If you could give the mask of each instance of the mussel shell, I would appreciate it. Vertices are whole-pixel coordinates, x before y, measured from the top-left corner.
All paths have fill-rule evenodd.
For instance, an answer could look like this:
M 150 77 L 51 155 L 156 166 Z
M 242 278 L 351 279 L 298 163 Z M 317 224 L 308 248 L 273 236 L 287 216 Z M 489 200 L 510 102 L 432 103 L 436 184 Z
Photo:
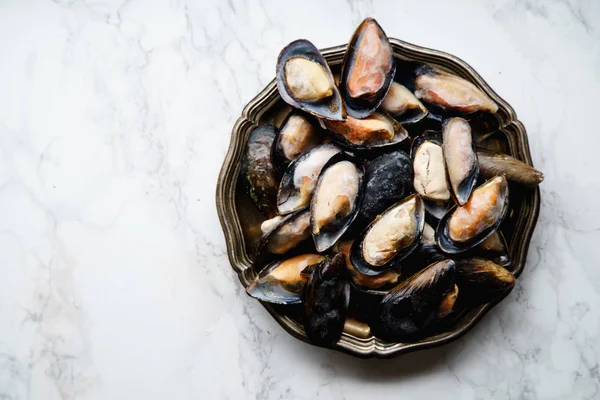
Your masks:
M 309 278 L 301 273 L 306 267 L 322 261 L 325 257 L 315 254 L 303 254 L 298 256 L 282 260 L 276 261 L 266 266 L 256 277 L 246 290 L 248 294 L 252 297 L 262 301 L 278 304 L 301 304 L 304 292 L 304 287 Z
M 366 18 L 358 27 L 352 37 L 346 49 L 345 56 L 343 61 L 340 82 L 339 86 L 341 95 L 344 102 L 347 113 L 354 118 L 364 118 L 372 114 L 380 105 L 389 89 L 394 77 L 396 66 L 392 48 L 385 33 L 379 24 L 373 18 Z M 358 98 L 354 98 L 349 94 L 348 83 L 352 69 L 359 51 L 365 30 L 374 26 L 379 36 L 382 38 L 382 44 L 389 53 L 389 68 L 379 71 L 385 75 L 382 84 L 378 90 L 368 96 L 362 96 Z
M 472 191 L 477 181 L 479 170 L 479 165 L 470 126 L 467 120 L 457 117 L 443 121 L 443 151 L 445 159 L 450 189 L 456 201 L 460 205 L 464 205 L 469 199 Z M 468 135 L 471 144 L 470 148 L 465 148 L 460 137 L 456 138 L 452 136 L 461 134 Z M 462 162 L 464 157 L 455 152 L 469 152 L 470 159 L 466 161 L 469 165 L 457 165 L 457 161 Z M 460 182 L 453 182 L 457 178 L 456 174 L 465 168 L 466 170 L 462 177 Z M 467 126 L 468 131 L 460 131 L 461 127 Z M 457 146 L 456 140 L 462 143 Z
M 397 82 L 392 82 L 392 84 L 379 108 L 384 111 L 402 124 L 409 124 L 418 122 L 427 116 L 428 110 L 412 92 L 403 85 Z M 407 104 L 410 100 L 414 107 L 409 108 Z M 403 107 L 397 108 L 399 104 L 405 106 Z
M 311 238 L 310 227 L 310 211 L 306 208 L 284 216 L 277 225 L 269 231 L 263 235 L 257 244 L 254 257 L 254 265 L 264 265 L 265 260 L 269 260 L 278 255 L 282 255 L 291 252 L 295 253 L 304 250 L 302 243 Z M 285 232 L 289 236 L 283 236 Z M 288 230 L 288 232 L 283 231 Z
M 365 174 L 364 192 L 362 204 L 358 215 L 353 225 L 352 230 L 358 233 L 362 230 L 380 214 L 399 200 L 404 198 L 412 192 L 413 168 L 409 157 L 404 151 L 399 150 L 381 155 L 368 163 Z
M 542 173 L 531 166 L 509 155 L 496 153 L 485 149 L 478 148 L 477 153 L 481 177 L 488 179 L 497 175 L 504 175 L 509 181 L 514 182 L 526 187 L 532 188 L 537 186 L 543 181 L 544 177 Z
M 378 112 L 370 115 L 364 119 L 356 119 L 350 116 L 344 121 L 323 121 L 324 127 L 328 129 L 333 139 L 343 147 L 352 151 L 359 151 L 384 148 L 398 145 L 408 138 L 408 134 L 405 128 L 401 125 L 393 118 L 383 113 Z M 351 138 L 364 136 L 355 132 L 360 132 L 361 125 L 368 121 L 375 118 L 390 124 L 394 134 L 392 138 L 388 140 L 382 139 L 365 143 L 358 140 L 351 140 Z
M 400 270 L 403 276 L 406 277 L 411 276 L 434 262 L 441 261 L 448 258 L 438 247 L 435 241 L 435 231 L 432 226 L 425 222 L 419 245 L 401 262 Z
M 279 55 L 276 70 L 276 81 L 278 90 L 284 101 L 292 106 L 307 112 L 320 118 L 332 120 L 345 120 L 345 112 L 340 94 L 335 85 L 333 85 L 333 95 L 329 98 L 315 102 L 308 102 L 295 98 L 285 83 L 285 64 L 291 57 L 302 57 L 306 59 L 317 63 L 322 66 L 333 82 L 333 76 L 327 63 L 317 48 L 310 42 L 303 39 L 292 42 L 283 48 Z
M 350 300 L 350 287 L 346 279 L 346 272 L 343 257 L 339 252 L 330 260 L 326 260 L 313 270 L 305 288 L 305 321 L 304 326 L 307 337 L 312 343 L 322 346 L 331 347 L 339 340 L 342 334 Z
M 287 214 L 306 207 L 309 205 L 321 170 L 328 160 L 336 154 L 342 151 L 338 146 L 330 143 L 325 143 L 312 148 L 304 153 L 291 162 L 282 177 L 277 194 L 277 209 L 280 214 Z M 296 172 L 298 168 L 302 171 L 297 174 L 310 178 L 311 182 L 312 188 L 304 199 L 301 195 L 301 187 L 296 186 L 296 182 L 301 185 L 302 182 L 297 182 Z
M 497 230 L 507 213 L 509 204 L 509 199 L 508 186 L 505 179 L 502 176 L 503 182 L 501 188 L 502 192 L 500 194 L 502 203 L 502 207 L 497 218 L 491 226 L 483 230 L 472 238 L 463 242 L 454 241 L 450 238 L 449 231 L 449 224 L 450 220 L 458 206 L 455 206 L 448 211 L 440 221 L 436 230 L 436 242 L 439 248 L 444 252 L 448 254 L 456 254 L 464 252 L 473 248 L 481 243 Z M 476 190 L 489 183 L 493 178 L 483 184 L 473 192 L 472 197 L 477 195 Z
M 448 180 L 443 152 L 442 137 L 440 132 L 432 131 L 427 131 L 413 139 L 411 147 L 411 158 L 413 165 L 414 177 L 413 186 L 415 187 L 415 191 L 425 200 L 432 205 L 448 201 L 450 198 L 450 193 L 451 189 Z M 444 196 L 440 198 L 436 198 L 425 193 L 421 193 L 417 188 L 420 186 L 416 184 L 418 175 L 417 171 L 422 171 L 416 163 L 420 148 L 427 143 L 429 143 L 439 147 L 441 159 L 441 165 L 438 166 L 438 171 L 442 176 L 437 177 L 445 185 L 448 192 L 448 196 Z M 428 173 L 431 169 L 429 164 L 433 158 L 431 156 L 426 160 L 428 161 L 427 170 L 427 178 L 432 177 Z
M 285 118 L 282 122 L 276 134 L 272 149 L 272 157 L 273 163 L 278 172 L 282 175 L 289 164 L 293 160 L 303 153 L 318 145 L 323 141 L 324 133 L 322 128 L 314 116 L 294 110 L 292 110 Z M 295 156 L 289 157 L 285 150 L 283 141 L 285 140 L 284 135 L 285 129 L 290 121 L 301 117 L 307 125 L 305 126 L 310 127 L 310 131 L 303 132 L 303 136 L 302 145 L 299 145 L 298 152 Z
M 353 244 L 351 249 L 350 258 L 352 264 L 359 273 L 370 276 L 376 276 L 389 269 L 399 266 L 401 261 L 406 257 L 419 245 L 425 221 L 424 218 L 424 207 L 421 198 L 417 195 L 413 194 L 396 203 L 387 209 L 368 225 Z M 380 266 L 373 265 L 366 261 L 363 255 L 363 247 L 365 238 L 371 229 L 384 217 L 390 212 L 404 205 L 406 202 L 414 200 L 416 208 L 415 214 L 417 224 L 414 236 L 410 244 L 396 252 L 394 256 L 384 264 Z
M 512 273 L 503 267 L 492 262 L 481 258 L 456 259 L 457 267 L 457 279 L 462 295 L 460 301 L 462 307 L 473 307 L 482 304 L 499 300 L 510 292 L 515 284 L 516 280 Z
M 357 271 L 350 259 L 350 252 L 353 240 L 338 242 L 335 247 L 335 250 L 343 254 L 348 274 L 351 280 L 351 284 L 358 290 L 365 291 L 372 290 L 381 291 L 391 287 L 397 284 L 401 276 L 401 274 L 395 269 L 391 269 L 384 271 L 380 274 L 374 276 L 364 275 Z
M 349 153 L 343 152 L 335 155 L 328 161 L 322 169 L 312 198 L 310 207 L 311 215 L 311 227 L 313 239 L 316 247 L 319 252 L 325 251 L 334 245 L 350 226 L 356 217 L 362 203 L 363 193 L 364 167 L 359 159 Z M 320 233 L 315 233 L 314 224 L 315 226 L 315 213 L 317 205 L 318 193 L 320 189 L 327 170 L 340 162 L 351 162 L 356 168 L 358 180 L 357 184 L 358 189 L 351 212 L 347 215 L 337 219 L 334 223 L 330 223 L 320 228 Z
M 499 230 L 494 232 L 480 244 L 473 249 L 474 253 L 476 255 L 489 260 L 505 268 L 510 268 L 511 264 L 512 264 L 506 241 L 503 234 Z
M 252 200 L 262 214 L 269 218 L 274 217 L 277 213 L 276 203 L 277 191 L 279 183 L 276 171 L 272 163 L 271 156 L 271 148 L 275 137 L 276 127 L 269 125 L 262 125 L 255 128 L 250 134 L 246 147 L 245 153 L 242 164 L 242 175 L 244 183 Z
M 449 307 L 441 304 L 445 301 L 450 301 L 446 298 L 455 292 L 455 279 L 456 269 L 455 262 L 451 260 L 443 260 L 430 265 L 393 289 L 382 299 L 378 309 L 376 322 L 371 326 L 377 337 L 390 341 L 411 341 L 423 336 L 442 318 L 446 315 Z
M 427 212 L 427 216 L 434 219 L 438 221 L 443 217 L 451 206 L 451 201 L 445 202 L 441 202 L 424 199 L 423 200 Z

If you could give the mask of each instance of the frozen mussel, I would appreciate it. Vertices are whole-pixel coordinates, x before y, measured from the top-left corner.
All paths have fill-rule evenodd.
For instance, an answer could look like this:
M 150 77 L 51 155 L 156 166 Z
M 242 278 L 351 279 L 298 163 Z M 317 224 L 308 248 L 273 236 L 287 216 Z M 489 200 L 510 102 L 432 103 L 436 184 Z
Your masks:
M 372 276 L 361 274 L 353 265 L 350 259 L 350 251 L 354 240 L 349 240 L 347 241 L 342 241 L 337 243 L 335 249 L 343 254 L 349 276 L 354 286 L 359 289 L 372 290 L 378 290 L 390 287 L 398 283 L 401 275 L 398 270 L 394 268 L 384 271 L 380 274 Z
M 413 184 L 416 192 L 424 199 L 439 203 L 448 201 L 450 198 L 450 190 L 447 177 L 446 168 L 446 164 L 442 147 L 441 135 L 438 132 L 428 131 L 412 140 L 411 156 L 413 164 L 414 175 Z
M 389 90 L 380 106 L 381 109 L 401 123 L 412 123 L 417 122 L 424 118 L 428 113 L 427 109 L 421 102 L 409 89 L 397 82 L 392 82 Z
M 356 119 L 350 116 L 344 121 L 323 121 L 324 125 L 332 134 L 333 138 L 343 146 L 355 150 L 365 150 L 395 145 L 401 142 L 407 138 L 408 134 L 404 128 L 396 121 L 392 118 L 378 112 L 376 112 L 363 119 Z
M 274 165 L 278 170 L 282 174 L 290 163 L 300 155 L 319 144 L 323 141 L 323 134 L 322 129 L 314 117 L 307 114 L 296 111 L 292 111 L 286 117 L 279 127 L 273 144 L 272 153 L 272 157 Z
M 479 172 L 479 167 L 469 123 L 465 120 L 461 118 L 452 118 L 445 121 L 443 125 L 443 152 L 445 159 L 450 184 L 454 197 L 459 205 L 463 205 L 467 202 L 476 183 Z
M 278 216 L 271 220 L 264 221 L 261 227 L 264 233 L 258 243 L 255 254 L 254 261 L 260 263 L 264 260 L 270 259 L 273 256 L 283 255 L 293 250 L 297 250 L 301 244 L 311 237 L 310 228 L 310 212 L 307 208 L 284 216 Z
M 532 188 L 537 186 L 543 181 L 544 177 L 542 173 L 531 166 L 515 158 L 505 154 L 496 153 L 485 149 L 477 149 L 477 155 L 479 163 L 480 175 L 484 178 L 490 178 L 497 175 L 504 175 L 509 181 L 517 183 L 523 186 Z

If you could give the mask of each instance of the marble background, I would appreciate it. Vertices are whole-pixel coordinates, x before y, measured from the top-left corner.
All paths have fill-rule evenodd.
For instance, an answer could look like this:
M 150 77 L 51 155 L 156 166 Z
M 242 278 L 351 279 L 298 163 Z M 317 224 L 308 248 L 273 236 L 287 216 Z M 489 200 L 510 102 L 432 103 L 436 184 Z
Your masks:
M 376 398 L 600 399 L 600 269 L 598 243 L 600 239 L 598 99 L 600 91 L 600 2 L 593 0 L 377 1 L 156 0 L 0 0 L 0 399 L 147 399 L 355 399 Z M 217 175 L 229 141 L 229 132 L 245 103 L 273 78 L 277 53 L 286 43 L 303 36 L 322 48 L 347 42 L 355 26 L 366 16 L 376 17 L 390 36 L 456 54 L 471 64 L 515 109 L 529 131 L 533 160 L 547 177 L 541 186 L 543 205 L 525 271 L 512 294 L 463 339 L 444 347 L 388 360 L 362 360 L 306 345 L 286 334 L 258 303 L 246 297 L 228 263 L 224 240 L 216 213 L 214 197 Z

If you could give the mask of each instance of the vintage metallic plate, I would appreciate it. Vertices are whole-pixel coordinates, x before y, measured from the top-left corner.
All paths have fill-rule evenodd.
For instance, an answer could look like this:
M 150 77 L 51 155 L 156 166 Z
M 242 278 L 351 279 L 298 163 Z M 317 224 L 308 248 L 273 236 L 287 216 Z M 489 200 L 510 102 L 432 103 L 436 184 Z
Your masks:
M 248 103 L 233 128 L 230 145 L 220 172 L 216 193 L 217 209 L 226 240 L 229 260 L 243 286 L 247 287 L 254 277 L 250 256 L 253 246 L 260 234 L 260 223 L 263 219 L 242 189 L 238 181 L 244 148 L 251 130 L 259 124 L 270 123 L 278 126 L 289 107 L 280 99 L 274 79 L 267 87 Z M 470 81 L 480 88 L 498 104 L 499 108 L 492 124 L 495 128 L 473 127 L 474 133 L 479 132 L 480 145 L 502 151 L 520 160 L 532 165 L 526 130 L 510 105 L 496 94 L 474 69 L 457 57 L 440 51 L 425 48 L 390 38 L 396 57 L 404 60 L 425 62 L 449 71 Z M 417 350 L 435 347 L 459 338 L 477 323 L 495 304 L 486 304 L 467 313 L 446 332 L 411 343 L 388 343 L 373 337 L 361 339 L 345 333 L 337 344 L 335 349 L 360 357 L 389 357 Z M 517 278 L 524 269 L 529 243 L 538 218 L 540 203 L 539 189 L 526 191 L 512 185 L 511 190 L 511 209 L 501 228 L 507 240 L 512 258 L 512 270 Z M 300 340 L 307 341 L 302 325 L 290 317 L 281 313 L 281 308 L 263 302 L 265 307 L 283 328 Z M 346 45 L 320 50 L 334 72 L 339 71 Z

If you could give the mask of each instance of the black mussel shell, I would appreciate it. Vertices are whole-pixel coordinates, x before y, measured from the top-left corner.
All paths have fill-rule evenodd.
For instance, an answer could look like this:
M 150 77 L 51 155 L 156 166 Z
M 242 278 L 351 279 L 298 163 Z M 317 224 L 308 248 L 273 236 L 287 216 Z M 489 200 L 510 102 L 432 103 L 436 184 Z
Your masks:
M 399 266 L 401 261 L 406 257 L 419 245 L 424 225 L 424 215 L 425 213 L 423 203 L 419 196 L 414 194 L 407 197 L 393 205 L 386 210 L 367 226 L 353 244 L 351 249 L 350 256 L 352 264 L 360 274 L 371 276 L 376 276 L 389 269 Z M 371 230 L 392 212 L 401 207 L 403 207 L 411 201 L 415 201 L 415 214 L 414 216 L 416 224 L 414 233 L 409 243 L 399 250 L 389 250 L 394 254 L 387 258 L 384 264 L 378 265 L 374 265 L 365 259 L 364 252 L 364 248 L 365 242 Z M 401 245 L 397 242 L 396 245 Z
M 488 260 L 480 258 L 456 259 L 457 267 L 457 281 L 461 292 L 460 303 L 462 307 L 473 307 L 482 304 L 499 300 L 509 293 L 515 285 L 516 280 L 512 273 L 503 267 Z
M 305 321 L 304 326 L 307 337 L 314 344 L 327 347 L 333 346 L 340 338 L 342 334 L 350 300 L 350 286 L 346 279 L 346 272 L 343 257 L 339 252 L 330 260 L 323 261 L 320 265 L 313 270 L 305 289 Z
M 248 294 L 252 297 L 262 301 L 278 304 L 301 304 L 303 297 L 305 284 L 308 280 L 308 276 L 302 274 L 303 270 L 312 265 L 320 263 L 325 257 L 317 254 L 303 254 L 288 259 L 276 261 L 266 266 L 256 277 L 246 290 Z
M 456 298 L 455 277 L 456 269 L 455 262 L 451 260 L 443 260 L 430 265 L 396 287 L 386 294 L 379 305 L 376 322 L 371 325 L 376 336 L 387 341 L 413 341 L 424 336 L 443 318 L 453 309 Z
M 310 225 L 310 212 L 307 208 L 284 216 L 280 219 L 276 226 L 271 229 L 263 235 L 257 244 L 254 256 L 254 265 L 264 265 L 265 261 L 291 252 L 296 254 L 304 250 L 315 250 L 306 248 L 303 244 L 311 238 Z
M 456 117 L 444 121 L 442 134 L 443 138 L 443 151 L 445 159 L 448 179 L 451 192 L 459 205 L 464 205 L 469 199 L 472 191 L 476 184 L 479 172 L 479 165 L 469 122 L 462 118 Z M 470 141 L 470 146 L 465 147 L 466 141 Z M 464 152 L 468 152 L 468 157 L 465 157 Z
M 331 120 L 345 120 L 345 113 L 342 100 L 339 92 L 336 86 L 330 69 L 327 63 L 317 48 L 311 42 L 301 39 L 293 42 L 288 45 L 280 52 L 277 63 L 276 72 L 276 81 L 278 90 L 284 101 L 292 106 L 302 110 L 318 117 Z M 332 95 L 321 100 L 311 101 L 304 100 L 296 98 L 286 83 L 285 72 L 285 66 L 286 62 L 295 57 L 302 58 L 314 62 L 321 66 L 332 84 Z
M 282 175 L 289 164 L 292 161 L 300 155 L 321 143 L 324 137 L 324 133 L 322 128 L 314 116 L 293 109 L 285 118 L 277 131 L 272 149 L 272 157 L 273 163 L 278 172 Z M 289 140 L 292 133 L 297 133 L 292 144 Z
M 279 182 L 276 171 L 272 163 L 271 156 L 271 148 L 275 137 L 276 127 L 269 125 L 263 125 L 257 127 L 251 132 L 247 143 L 242 166 L 242 175 L 244 183 L 252 200 L 262 214 L 269 218 L 274 217 L 277 213 L 276 201 Z
M 352 229 L 353 231 L 360 232 L 379 215 L 393 204 L 409 195 L 412 191 L 413 170 L 411 161 L 407 154 L 400 150 L 381 155 L 370 162 L 366 168 L 363 201 L 359 212 Z
M 330 143 L 324 143 L 313 148 L 302 154 L 290 163 L 282 177 L 277 194 L 277 209 L 280 214 L 285 215 L 308 206 L 316 185 L 318 177 L 323 167 L 331 157 L 342 151 L 338 146 Z M 301 170 L 298 177 L 296 175 L 297 168 Z
M 335 155 L 324 166 L 321 171 L 310 206 L 312 235 L 317 251 L 322 252 L 332 247 L 345 232 L 354 220 L 361 206 L 363 195 L 363 191 L 364 167 L 359 159 L 349 153 L 343 152 Z M 319 227 L 319 196 L 329 179 L 334 179 L 335 177 L 329 176 L 329 172 L 333 173 L 332 168 L 338 168 L 342 162 L 348 162 L 356 169 L 351 170 L 357 174 L 349 178 L 357 178 L 356 182 L 345 181 L 338 181 L 344 183 L 338 189 L 348 189 L 349 193 L 338 193 L 335 198 L 327 198 L 327 205 L 337 204 L 338 199 L 343 201 L 344 197 L 349 203 L 341 203 L 331 221 L 325 221 L 323 226 Z M 351 194 L 353 189 L 357 189 L 353 198 L 344 195 Z M 337 178 L 334 183 L 338 182 Z M 347 214 L 343 215 L 346 210 Z
M 504 175 L 509 181 L 517 183 L 525 187 L 534 188 L 543 181 L 544 177 L 542 173 L 531 166 L 509 155 L 496 153 L 485 149 L 477 148 L 477 154 L 479 162 L 480 174 L 483 178 L 488 179 L 497 175 Z
M 366 18 L 355 31 L 347 47 L 343 62 L 339 88 L 348 114 L 355 118 L 364 118 L 372 114 L 382 102 L 389 89 L 395 74 L 396 66 L 392 48 L 385 33 L 379 24 L 373 18 Z M 364 46 L 377 44 L 377 51 L 368 52 L 366 56 L 379 57 L 376 65 L 373 59 L 367 60 L 361 56 Z
M 471 198 L 463 208 L 472 210 L 468 216 L 472 216 L 473 211 L 471 205 L 475 196 L 484 195 L 489 185 L 494 184 L 499 184 L 499 189 L 497 206 L 493 211 L 497 213 L 493 223 L 490 226 L 483 229 L 472 237 L 463 241 L 452 240 L 450 233 L 450 227 L 451 219 L 456 211 L 462 207 L 456 206 L 448 211 L 440 221 L 436 230 L 436 242 L 439 248 L 444 252 L 448 254 L 455 254 L 462 253 L 473 248 L 481 243 L 493 233 L 497 230 L 508 211 L 509 200 L 508 185 L 505 178 L 503 176 L 490 179 L 473 191 Z M 474 227 L 473 221 L 469 223 L 463 223 L 460 227 Z M 484 218 L 485 214 L 480 213 L 479 217 Z

